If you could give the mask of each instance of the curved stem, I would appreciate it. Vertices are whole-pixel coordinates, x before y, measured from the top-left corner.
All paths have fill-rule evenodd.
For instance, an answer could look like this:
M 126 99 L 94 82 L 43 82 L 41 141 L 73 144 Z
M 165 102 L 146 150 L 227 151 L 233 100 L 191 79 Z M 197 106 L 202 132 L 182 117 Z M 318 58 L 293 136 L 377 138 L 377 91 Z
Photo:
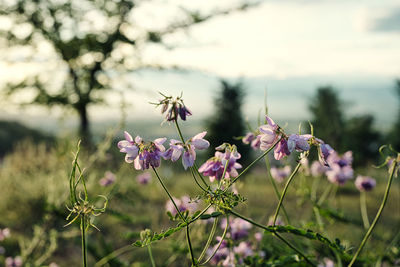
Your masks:
M 305 261 L 307 261 L 310 265 L 315 266 L 304 254 L 291 244 L 285 239 L 275 231 L 272 233 L 296 252 L 302 257 L 303 257 Z M 272 230 L 267 227 L 256 222 L 248 218 L 247 218 L 240 214 L 232 210 L 229 211 L 229 212 L 238 217 L 258 227 L 270 232 Z
M 196 163 L 195 162 L 192 168 L 196 171 L 197 174 L 200 178 L 206 187 L 208 188 L 209 186 L 206 182 L 202 174 L 198 171 L 198 167 Z
M 368 217 L 366 201 L 366 193 L 364 192 L 360 192 L 360 206 L 362 218 L 365 230 L 366 228 L 367 230 L 370 226 L 369 220 Z
M 134 249 L 134 247 L 130 244 L 116 250 L 112 252 L 106 256 L 104 257 L 95 264 L 95 267 L 103 266 L 105 264 L 110 260 L 117 257 L 122 254 L 130 250 Z
M 196 263 L 194 255 L 192 246 L 190 236 L 190 229 L 188 224 L 186 227 L 186 237 L 190 253 L 191 258 L 192 266 L 195 266 Z
M 372 223 L 364 237 L 360 245 L 352 259 L 348 266 L 349 267 L 351 267 L 354 263 L 361 252 L 378 221 L 381 215 L 387 201 L 389 195 L 390 189 L 396 169 L 398 163 L 395 159 L 391 167 L 392 169 L 389 178 L 384 196 L 382 202 L 378 211 Z
M 286 183 L 284 188 L 280 199 L 274 215 L 273 221 L 273 225 L 275 226 L 278 215 L 281 207 L 289 185 L 298 171 L 301 165 L 300 161 L 296 166 L 294 170 L 291 174 Z
M 86 230 L 85 219 L 85 215 L 81 215 L 81 226 L 80 224 L 81 229 L 81 233 L 82 247 L 82 258 L 83 267 L 87 267 L 87 258 L 86 241 Z
M 151 261 L 152 267 L 156 267 L 155 262 L 153 257 L 151 248 L 150 244 L 147 246 L 149 255 Z
M 268 171 L 268 177 L 272 185 L 276 196 L 278 200 L 278 202 L 281 196 L 278 189 L 274 179 L 272 177 L 270 170 L 270 164 L 268 159 L 266 156 L 265 160 Z M 291 224 L 287 213 L 285 208 L 284 207 L 283 203 L 282 206 L 282 210 L 284 214 L 287 224 Z
M 175 208 L 181 219 L 185 222 L 186 222 L 186 220 L 181 213 L 175 202 L 173 198 L 170 194 L 167 188 L 166 187 L 158 174 L 158 173 L 154 167 L 152 165 L 152 168 L 164 190 L 165 191 L 172 202 Z
M 214 256 L 220 247 L 227 233 L 227 231 L 229 227 L 229 215 L 227 215 L 226 218 L 227 223 L 226 224 L 223 234 L 220 241 L 219 242 L 216 248 L 213 252 L 211 256 L 204 262 L 199 265 L 204 265 L 208 263 Z
M 214 237 L 216 230 L 218 222 L 218 217 L 214 220 L 211 231 L 205 246 L 198 259 L 198 261 L 201 261 L 210 245 Z
M 178 134 L 183 144 L 184 142 L 185 144 L 185 141 L 180 128 L 177 120 L 178 119 L 174 120 L 174 123 L 176 127 Z
M 190 167 L 191 173 L 196 183 L 204 192 L 208 192 L 207 190 L 202 187 L 204 186 L 201 186 L 201 185 L 198 181 L 196 177 L 196 174 L 194 172 L 193 167 Z
M 333 184 L 331 183 L 329 183 L 329 184 L 325 189 L 317 203 L 317 205 L 321 206 L 322 205 L 326 198 L 329 194 L 332 188 L 333 188 Z
M 212 205 L 213 204 L 208 204 L 210 205 L 206 205 L 208 206 L 202 210 L 197 216 L 188 222 L 188 224 L 190 224 L 194 222 L 200 218 L 202 214 L 203 215 Z
M 225 192 L 227 191 L 230 186 L 231 186 L 244 174 L 256 163 L 264 157 L 280 142 L 281 138 L 279 138 L 272 146 L 256 159 L 251 163 L 236 177 L 231 182 L 224 191 Z

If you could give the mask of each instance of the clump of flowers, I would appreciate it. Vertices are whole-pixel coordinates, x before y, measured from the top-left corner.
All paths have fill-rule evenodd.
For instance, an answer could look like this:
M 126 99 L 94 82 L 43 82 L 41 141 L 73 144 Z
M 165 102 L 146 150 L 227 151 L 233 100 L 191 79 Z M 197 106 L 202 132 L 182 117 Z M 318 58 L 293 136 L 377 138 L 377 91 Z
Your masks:
M 327 161 L 329 168 L 326 172 L 327 177 L 330 182 L 340 185 L 342 185 L 348 180 L 353 178 L 353 170 L 351 165 L 353 160 L 352 153 L 353 152 L 349 151 L 344 154 L 340 157 L 334 150 L 334 152 L 330 152 L 329 157 L 328 155 Z
M 282 168 L 271 167 L 270 171 L 271 173 L 272 178 L 276 180 L 276 181 L 280 183 L 284 181 L 284 179 L 288 177 L 290 175 L 291 171 L 291 167 L 288 165 Z
M 363 192 L 366 191 L 371 191 L 376 185 L 376 180 L 368 176 L 364 176 L 358 175 L 355 181 L 355 186 L 356 186 L 358 190 Z
M 151 142 L 144 142 L 140 136 L 137 136 L 134 141 L 132 137 L 128 132 L 124 131 L 125 140 L 119 141 L 117 146 L 120 148 L 120 152 L 126 153 L 125 160 L 128 164 L 134 162 L 134 167 L 138 170 L 142 170 L 149 169 L 150 166 L 155 168 L 160 166 L 162 153 L 166 150 L 163 144 L 166 140 L 166 138 L 158 138 Z
M 253 227 L 250 223 L 239 218 L 229 219 L 230 234 L 230 238 L 233 240 L 238 240 L 244 238 L 246 238 L 249 234 L 249 230 Z M 226 226 L 227 221 L 225 218 L 221 223 L 221 227 L 223 230 Z
M 328 169 L 328 167 L 324 165 L 323 165 L 318 161 L 313 161 L 310 168 L 311 175 L 315 177 L 323 175 Z
M 114 183 L 116 179 L 116 178 L 115 174 L 109 171 L 106 171 L 104 177 L 99 180 L 99 184 L 102 186 L 108 186 Z
M 183 195 L 180 199 L 174 198 L 173 199 L 179 210 L 182 213 L 187 211 L 188 212 L 194 212 L 198 207 L 198 203 L 195 201 L 191 200 L 189 196 L 185 195 L 184 197 Z M 165 206 L 166 210 L 172 214 L 172 216 L 176 216 L 178 212 L 177 211 L 172 201 L 170 200 L 168 200 Z
M 227 179 L 233 177 L 237 177 L 238 175 L 237 169 L 242 168 L 242 165 L 235 161 L 241 158 L 240 154 L 237 150 L 236 146 L 225 143 L 224 144 L 216 148 L 215 156 L 207 160 L 204 164 L 200 166 L 199 170 L 203 175 L 208 176 L 211 182 L 225 178 Z M 225 169 L 225 175 L 223 178 L 224 172 Z M 226 151 L 223 153 L 219 151 Z
M 173 139 L 170 140 L 170 146 L 163 154 L 162 152 L 162 157 L 167 160 L 170 160 L 174 162 L 178 160 L 183 153 L 182 159 L 182 163 L 186 171 L 187 167 L 192 167 L 196 158 L 196 150 L 203 150 L 208 148 L 210 144 L 207 140 L 203 139 L 207 132 L 205 131 L 196 135 L 188 140 L 184 144 L 180 141 Z
M 139 174 L 136 178 L 136 179 L 139 184 L 146 185 L 151 181 L 151 174 L 147 172 L 143 172 L 145 173 Z
M 8 267 L 21 267 L 23 264 L 22 258 L 19 256 L 18 256 L 14 258 L 10 257 L 7 257 L 5 261 L 5 266 Z
M 170 122 L 171 121 L 176 121 L 179 117 L 184 121 L 185 121 L 187 116 L 191 116 L 193 114 L 192 113 L 185 105 L 182 98 L 182 95 L 178 97 L 174 98 L 171 96 L 167 96 L 161 93 L 160 93 L 164 98 L 157 103 L 151 103 L 157 106 L 161 106 L 161 113 L 166 115 L 165 116 L 165 120 Z

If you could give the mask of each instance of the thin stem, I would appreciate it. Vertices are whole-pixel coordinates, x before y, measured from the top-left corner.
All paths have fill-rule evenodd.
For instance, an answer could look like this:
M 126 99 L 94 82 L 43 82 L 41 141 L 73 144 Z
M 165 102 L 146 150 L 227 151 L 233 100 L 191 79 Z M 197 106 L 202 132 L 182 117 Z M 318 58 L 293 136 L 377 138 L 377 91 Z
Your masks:
M 365 230 L 366 228 L 367 230 L 370 226 L 369 220 L 368 217 L 366 201 L 366 193 L 364 192 L 360 192 L 360 206 L 362 218 Z
M 381 215 L 387 201 L 389 195 L 390 189 L 396 169 L 398 162 L 394 160 L 391 167 L 392 169 L 389 178 L 384 196 L 382 202 L 378 211 L 370 227 L 364 237 L 360 245 L 352 259 L 348 267 L 351 267 L 354 263 L 361 252 L 378 221 Z
M 104 257 L 95 264 L 95 267 L 103 266 L 104 265 L 109 261 L 114 258 L 115 258 L 120 255 L 130 250 L 134 249 L 134 247 L 130 244 L 116 250 L 112 252 L 106 256 Z
M 273 234 L 276 236 L 291 248 L 307 261 L 310 265 L 315 266 L 303 253 L 296 248 L 280 235 L 276 232 L 274 230 Z M 230 210 L 230 213 L 258 227 L 268 231 L 270 232 L 272 230 L 266 226 L 260 224 L 248 218 L 247 218 L 240 214 L 232 210 Z
M 315 205 L 313 208 L 313 209 L 316 219 L 316 221 L 320 231 L 324 230 L 323 229 L 323 224 L 321 216 L 319 210 Z
M 191 258 L 192 266 L 195 266 L 196 264 L 195 258 L 194 255 L 192 246 L 190 236 L 190 229 L 188 224 L 186 227 L 186 237 L 190 253 Z
M 218 218 L 219 217 L 215 218 L 213 223 L 211 231 L 205 246 L 198 259 L 199 263 L 205 255 L 205 254 L 209 247 L 214 237 L 217 227 L 218 222 Z
M 317 205 L 321 206 L 325 200 L 326 198 L 329 194 L 333 186 L 333 185 L 331 182 L 326 188 L 322 194 L 322 195 L 318 202 L 317 201 Z
M 176 127 L 178 134 L 183 144 L 184 142 L 185 144 L 185 141 L 179 126 L 177 119 L 173 121 L 175 122 L 174 123 Z
M 220 247 L 223 241 L 224 240 L 227 233 L 227 231 L 229 227 L 229 215 L 227 215 L 226 218 L 226 225 L 222 236 L 221 239 L 218 244 L 216 248 L 208 259 L 204 262 L 199 265 L 204 265 L 208 263 L 214 256 Z
M 221 179 L 218 185 L 218 189 L 220 189 L 222 185 L 222 182 L 225 177 L 227 169 L 229 164 L 229 160 L 227 160 L 224 167 L 223 173 L 221 177 Z
M 181 219 L 185 222 L 186 222 L 186 220 L 181 213 L 175 202 L 173 198 L 170 194 L 167 188 L 166 187 L 158 174 L 158 173 L 154 167 L 152 165 L 152 168 L 164 190 L 165 191 L 172 202 L 175 208 Z
M 190 224 L 194 222 L 200 218 L 202 214 L 203 215 L 212 205 L 213 204 L 208 204 L 210 205 L 206 205 L 208 206 L 202 210 L 197 216 L 188 222 L 188 224 Z
M 232 180 L 230 184 L 225 188 L 224 192 L 226 192 L 230 186 L 231 186 L 244 174 L 256 163 L 264 157 L 280 142 L 281 138 L 280 138 L 267 150 L 261 155 L 246 167 L 236 178 Z
M 296 166 L 294 170 L 289 177 L 286 183 L 281 196 L 277 207 L 274 216 L 273 221 L 273 225 L 275 226 L 278 215 L 282 204 L 285 196 L 287 192 L 288 187 L 291 182 L 293 179 L 295 175 L 298 171 L 301 165 L 300 161 Z
M 199 176 L 206 187 L 208 188 L 209 186 L 204 179 L 203 175 L 198 171 L 198 167 L 196 163 L 195 162 L 192 168 L 196 171 L 196 172 L 198 176 Z
M 276 196 L 278 200 L 278 202 L 281 196 L 278 189 L 274 179 L 272 177 L 270 169 L 271 169 L 270 164 L 267 156 L 265 159 L 265 160 L 268 171 L 268 177 L 272 185 Z M 285 207 L 284 209 L 284 205 L 282 205 L 282 210 L 284 214 L 287 224 L 291 224 L 287 213 Z
M 80 228 L 81 226 L 81 231 L 82 249 L 83 267 L 87 267 L 87 259 L 86 242 L 86 230 L 85 219 L 85 215 L 81 215 L 81 223 Z
M 152 250 L 150 244 L 147 246 L 150 259 L 152 266 L 152 267 L 156 267 L 154 259 L 152 254 Z
M 209 192 L 201 186 L 196 177 L 196 173 L 195 175 L 194 171 L 192 167 L 190 167 L 191 173 L 196 183 L 204 192 Z

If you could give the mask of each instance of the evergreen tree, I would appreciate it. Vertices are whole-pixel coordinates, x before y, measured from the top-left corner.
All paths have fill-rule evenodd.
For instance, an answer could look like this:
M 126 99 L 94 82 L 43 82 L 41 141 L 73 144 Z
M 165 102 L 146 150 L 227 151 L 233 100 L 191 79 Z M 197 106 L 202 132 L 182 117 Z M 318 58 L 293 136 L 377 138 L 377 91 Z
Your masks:
M 243 84 L 239 82 L 235 84 L 231 84 L 225 80 L 221 80 L 221 91 L 219 95 L 215 100 L 215 109 L 214 114 L 207 122 L 207 130 L 208 128 L 207 140 L 209 140 L 211 148 L 215 148 L 225 142 L 237 145 L 239 153 L 243 156 L 240 161 L 242 164 L 248 162 L 249 159 L 250 147 L 242 143 L 241 140 L 237 140 L 235 137 L 244 136 L 246 129 L 241 108 L 243 103 L 244 95 Z M 214 155 L 215 150 L 210 150 L 210 156 Z
M 400 151 L 400 79 L 399 79 L 397 80 L 396 81 L 396 86 L 395 91 L 398 97 L 399 104 L 397 113 L 397 117 L 395 122 L 390 131 L 387 139 L 388 143 L 392 145 L 395 150 Z

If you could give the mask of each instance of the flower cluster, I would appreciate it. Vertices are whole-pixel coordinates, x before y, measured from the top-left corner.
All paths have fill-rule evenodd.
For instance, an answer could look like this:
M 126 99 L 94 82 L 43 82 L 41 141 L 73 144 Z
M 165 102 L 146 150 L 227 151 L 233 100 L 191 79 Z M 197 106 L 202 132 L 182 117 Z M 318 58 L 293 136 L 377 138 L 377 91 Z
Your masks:
M 180 141 L 172 139 L 170 141 L 170 145 L 169 149 L 162 153 L 162 157 L 167 160 L 170 160 L 174 162 L 178 160 L 183 153 L 182 159 L 182 163 L 186 171 L 187 167 L 192 167 L 196 158 L 196 154 L 195 150 L 203 150 L 209 148 L 210 143 L 206 140 L 202 138 L 208 133 L 205 131 L 196 135 L 185 142 L 185 144 Z
M 328 164 L 329 168 L 326 172 L 327 177 L 330 182 L 340 185 L 342 185 L 348 180 L 353 178 L 353 170 L 351 165 L 353 160 L 352 153 L 353 152 L 349 151 L 344 154 L 340 157 L 335 150 L 328 155 L 327 160 L 326 160 Z
M 156 139 L 152 142 L 144 142 L 140 136 L 138 136 L 133 140 L 132 136 L 128 132 L 124 131 L 125 140 L 119 141 L 117 146 L 120 148 L 120 152 L 126 153 L 125 160 L 128 164 L 134 162 L 134 167 L 138 170 L 142 170 L 149 169 L 150 166 L 155 168 L 160 166 L 162 153 L 166 150 L 163 144 L 166 140 L 166 138 L 160 138 Z
M 189 196 L 185 196 L 187 195 L 183 196 L 180 199 L 174 198 L 173 199 L 178 208 L 180 212 L 184 212 L 189 211 L 187 212 L 192 212 L 196 211 L 198 207 L 198 203 L 196 201 L 192 201 Z M 166 210 L 172 214 L 173 216 L 177 215 L 177 211 L 172 201 L 170 200 L 168 200 L 165 206 Z
M 146 185 L 151 181 L 151 174 L 147 172 L 143 172 L 145 173 L 139 174 L 136 178 L 136 179 L 139 184 Z
M 14 258 L 10 257 L 7 257 L 5 261 L 5 266 L 8 267 L 21 267 L 23 264 L 22 258 L 19 256 L 18 256 Z
M 216 150 L 225 150 L 225 152 L 223 153 L 219 151 L 215 151 L 215 156 L 207 160 L 204 164 L 199 167 L 199 172 L 206 176 L 209 176 L 210 181 L 212 182 L 216 180 L 220 180 L 223 178 L 237 177 L 238 175 L 237 169 L 242 168 L 242 165 L 235 161 L 241 158 L 241 154 L 236 151 L 236 147 L 226 143 L 216 148 Z M 224 172 L 226 166 L 225 176 L 223 177 Z
M 166 113 L 165 121 L 176 121 L 179 117 L 183 120 L 185 121 L 187 116 L 188 116 L 192 115 L 191 111 L 186 107 L 183 101 L 182 96 L 176 97 L 175 99 L 171 96 L 166 96 L 160 93 L 164 98 L 157 103 L 152 103 L 157 106 L 161 106 L 161 112 L 162 114 Z

